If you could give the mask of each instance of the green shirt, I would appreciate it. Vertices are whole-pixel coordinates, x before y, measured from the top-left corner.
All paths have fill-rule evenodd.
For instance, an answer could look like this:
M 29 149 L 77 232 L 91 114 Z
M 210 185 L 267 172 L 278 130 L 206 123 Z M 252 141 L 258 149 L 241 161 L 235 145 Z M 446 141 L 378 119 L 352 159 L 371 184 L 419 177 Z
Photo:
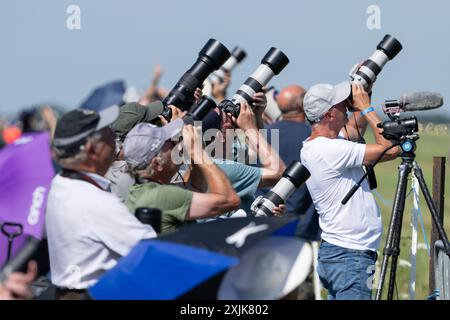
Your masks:
M 150 182 L 143 184 L 137 184 L 132 187 L 124 204 L 129 208 L 130 212 L 134 213 L 136 209 L 142 207 L 153 208 L 157 208 L 162 211 L 161 232 L 174 231 L 186 223 L 186 217 L 192 201 L 193 192 L 171 185 L 161 185 L 155 182 Z

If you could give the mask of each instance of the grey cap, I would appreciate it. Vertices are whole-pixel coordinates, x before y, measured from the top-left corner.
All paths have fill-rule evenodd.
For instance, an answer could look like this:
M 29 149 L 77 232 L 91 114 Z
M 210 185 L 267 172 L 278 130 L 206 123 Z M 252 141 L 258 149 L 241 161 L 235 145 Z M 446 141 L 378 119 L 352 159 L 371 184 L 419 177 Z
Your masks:
M 140 123 L 131 130 L 126 137 L 124 144 L 125 161 L 132 167 L 142 167 L 147 166 L 150 161 L 159 153 L 166 141 L 171 139 L 181 133 L 184 123 L 181 118 L 171 122 L 164 127 L 160 127 L 146 123 Z
M 119 138 L 124 139 L 127 134 L 139 123 L 150 122 L 158 117 L 162 112 L 164 108 L 162 102 L 158 101 L 152 103 L 147 106 L 140 105 L 140 104 L 135 102 L 131 103 L 127 103 L 120 108 L 119 116 L 115 122 L 110 126 L 116 133 Z
M 349 81 L 344 81 L 334 86 L 329 84 L 319 84 L 314 86 L 309 89 L 304 98 L 304 110 L 307 117 L 310 122 L 319 122 L 324 114 L 328 111 L 334 106 L 340 103 L 350 97 L 351 91 L 351 85 Z

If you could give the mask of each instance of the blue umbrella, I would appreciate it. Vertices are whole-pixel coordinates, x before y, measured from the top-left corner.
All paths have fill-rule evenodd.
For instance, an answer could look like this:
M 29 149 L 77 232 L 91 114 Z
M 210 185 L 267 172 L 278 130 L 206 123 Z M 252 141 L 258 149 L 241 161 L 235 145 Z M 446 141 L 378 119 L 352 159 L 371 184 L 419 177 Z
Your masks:
M 94 110 L 98 111 L 110 106 L 115 105 L 119 106 L 123 104 L 123 96 L 126 90 L 124 81 L 119 80 L 117 81 L 111 82 L 104 85 L 96 88 L 81 105 L 80 108 Z
M 93 299 L 147 300 L 190 299 L 194 298 L 211 299 L 216 299 L 221 280 L 228 270 L 239 265 L 241 258 L 259 243 L 268 241 L 272 238 L 294 237 L 299 220 L 295 218 L 282 218 L 269 217 L 265 218 L 251 218 L 219 219 L 213 222 L 194 224 L 182 228 L 175 232 L 156 239 L 142 241 L 112 269 L 105 274 L 89 291 Z

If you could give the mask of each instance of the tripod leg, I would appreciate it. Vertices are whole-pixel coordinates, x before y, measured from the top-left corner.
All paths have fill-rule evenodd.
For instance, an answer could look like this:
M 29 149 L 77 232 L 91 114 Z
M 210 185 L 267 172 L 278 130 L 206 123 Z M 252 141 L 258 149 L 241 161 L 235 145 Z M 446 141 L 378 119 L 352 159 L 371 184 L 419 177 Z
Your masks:
M 389 262 L 389 257 L 392 256 L 391 272 L 388 295 L 388 299 L 392 299 L 397 261 L 398 256 L 400 251 L 399 244 L 401 232 L 401 225 L 406 193 L 408 175 L 411 169 L 411 165 L 404 160 L 398 169 L 398 181 L 389 227 L 387 234 L 386 244 L 383 253 L 383 257 L 380 274 L 380 278 L 377 287 L 376 300 L 380 300 L 387 271 L 387 266 Z
M 422 191 L 426 201 L 434 222 L 437 228 L 439 235 L 443 242 L 446 254 L 450 257 L 450 246 L 449 241 L 444 228 L 441 222 L 440 223 L 439 215 L 437 211 L 429 191 L 424 178 L 423 173 L 419 165 L 415 161 L 413 165 L 415 174 L 419 182 L 420 187 Z
M 410 166 L 405 177 L 405 185 L 401 190 L 401 199 L 399 203 L 398 209 L 398 213 L 396 218 L 397 220 L 395 226 L 392 250 L 392 256 L 389 282 L 387 299 L 392 301 L 395 286 L 396 274 L 398 258 L 400 253 L 400 248 L 401 234 L 403 222 L 403 215 L 405 203 L 406 196 L 407 182 L 407 178 L 411 168 Z

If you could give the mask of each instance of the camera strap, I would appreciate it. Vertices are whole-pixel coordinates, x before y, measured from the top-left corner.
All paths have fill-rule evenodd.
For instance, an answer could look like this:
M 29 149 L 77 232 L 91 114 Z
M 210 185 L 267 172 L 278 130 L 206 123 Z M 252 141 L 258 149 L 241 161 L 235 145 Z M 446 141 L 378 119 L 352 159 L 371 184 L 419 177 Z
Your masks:
M 95 186 L 103 191 L 106 191 L 93 179 L 87 175 L 78 171 L 67 169 L 62 169 L 62 171 L 60 175 L 63 177 L 71 179 L 84 181 L 89 183 Z

